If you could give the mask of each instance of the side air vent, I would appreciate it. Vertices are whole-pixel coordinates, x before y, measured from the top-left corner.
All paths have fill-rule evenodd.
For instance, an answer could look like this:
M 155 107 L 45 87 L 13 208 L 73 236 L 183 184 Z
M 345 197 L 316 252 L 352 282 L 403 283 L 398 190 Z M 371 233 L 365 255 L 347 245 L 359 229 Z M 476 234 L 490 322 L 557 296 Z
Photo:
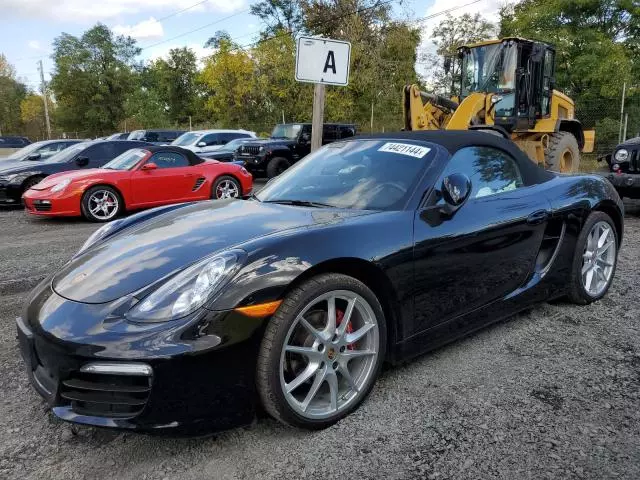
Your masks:
M 544 275 L 552 264 L 558 251 L 565 233 L 566 226 L 565 222 L 559 219 L 549 221 L 549 222 L 545 230 L 539 253 L 536 260 L 536 271 Z
M 197 191 L 203 184 L 205 182 L 205 178 L 203 177 L 201 177 L 197 179 L 193 188 L 192 189 L 193 192 Z

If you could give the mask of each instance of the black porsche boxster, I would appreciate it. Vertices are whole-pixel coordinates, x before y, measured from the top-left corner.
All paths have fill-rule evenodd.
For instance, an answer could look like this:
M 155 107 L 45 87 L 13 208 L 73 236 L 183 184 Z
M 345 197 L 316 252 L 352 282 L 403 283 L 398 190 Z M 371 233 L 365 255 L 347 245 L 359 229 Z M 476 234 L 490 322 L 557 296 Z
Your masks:
M 407 132 L 354 138 L 324 146 L 272 181 L 252 199 L 192 203 L 163 207 L 111 222 L 95 232 L 67 265 L 36 287 L 17 326 L 21 349 L 32 384 L 62 419 L 85 424 L 152 431 L 214 431 L 251 422 L 259 406 L 286 424 L 315 429 L 329 426 L 355 410 L 370 393 L 383 362 L 396 363 L 453 340 L 540 302 L 561 296 L 583 305 L 603 297 L 612 283 L 623 232 L 623 205 L 609 182 L 597 175 L 563 176 L 538 168 L 510 141 L 482 131 L 446 132 Z

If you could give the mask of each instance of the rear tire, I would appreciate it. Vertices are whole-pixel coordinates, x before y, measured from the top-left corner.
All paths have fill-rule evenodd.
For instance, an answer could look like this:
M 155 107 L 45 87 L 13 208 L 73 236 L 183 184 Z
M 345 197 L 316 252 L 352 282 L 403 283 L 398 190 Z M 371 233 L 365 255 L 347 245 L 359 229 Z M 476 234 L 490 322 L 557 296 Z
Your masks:
M 386 323 L 381 305 L 374 293 L 363 283 L 349 276 L 338 274 L 322 274 L 305 282 L 290 292 L 268 323 L 258 354 L 256 382 L 262 403 L 267 413 L 282 422 L 293 426 L 315 430 L 325 428 L 337 422 L 357 409 L 371 391 L 380 371 L 386 352 Z M 329 311 L 335 312 L 335 322 L 331 325 Z
M 604 297 L 608 291 L 612 282 L 617 265 L 618 251 L 618 235 L 611 217 L 604 212 L 594 211 L 588 217 L 577 239 L 569 284 L 569 299 L 574 303 L 583 305 L 591 303 Z M 590 291 L 589 287 L 594 287 Z
M 81 202 L 81 210 L 84 217 L 89 220 L 95 222 L 108 222 L 118 217 L 124 209 L 124 203 L 122 197 L 114 188 L 106 186 L 96 186 L 89 189 L 83 194 Z
M 545 153 L 545 163 L 546 169 L 556 172 L 567 173 L 573 173 L 578 171 L 580 162 L 578 141 L 570 132 L 558 132 L 549 135 L 549 143 Z
M 285 171 L 290 165 L 289 161 L 283 157 L 273 157 L 269 162 L 267 166 L 267 175 L 269 179 L 273 178 L 279 175 Z

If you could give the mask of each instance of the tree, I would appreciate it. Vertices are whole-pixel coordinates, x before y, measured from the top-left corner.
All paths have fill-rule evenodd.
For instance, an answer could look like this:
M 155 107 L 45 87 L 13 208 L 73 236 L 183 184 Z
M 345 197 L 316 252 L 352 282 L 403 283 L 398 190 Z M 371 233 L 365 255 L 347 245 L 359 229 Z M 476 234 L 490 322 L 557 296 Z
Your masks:
M 278 32 L 286 32 L 290 34 L 294 37 L 302 30 L 304 23 L 304 14 L 299 1 L 293 0 L 262 0 L 250 6 L 251 14 L 259 17 L 265 25 L 265 29 L 263 32 L 263 39 Z
M 27 89 L 25 85 L 15 79 L 15 70 L 3 54 L 0 54 L 0 134 L 20 133 L 21 125 L 20 104 L 27 94 Z
M 433 30 L 431 38 L 436 49 L 436 54 L 426 54 L 424 61 L 431 65 L 429 82 L 431 87 L 435 92 L 452 96 L 459 94 L 460 74 L 461 65 L 457 58 L 457 50 L 461 45 L 477 43 L 495 36 L 495 26 L 482 17 L 479 13 L 472 15 L 467 13 L 455 18 L 449 14 Z M 450 65 L 449 70 L 445 69 L 445 61 Z
M 226 38 L 222 38 L 219 42 L 216 52 L 206 60 L 204 68 L 201 74 L 201 80 L 209 95 L 204 108 L 212 117 L 213 121 L 222 127 L 241 128 L 253 121 L 258 113 L 255 108 L 255 93 L 252 88 L 254 73 L 254 62 L 248 53 Z
M 132 38 L 114 35 L 105 25 L 98 24 L 78 38 L 65 33 L 55 39 L 53 57 L 55 64 L 51 82 L 51 86 L 58 104 L 58 121 L 65 129 L 82 131 L 89 135 L 100 135 L 112 132 L 117 129 L 119 122 L 125 118 L 125 102 L 128 95 L 133 92 L 134 82 L 132 67 L 136 56 L 140 51 Z
M 189 117 L 193 115 L 196 107 L 198 88 L 197 79 L 198 75 L 196 54 L 190 49 L 186 47 L 171 49 L 167 59 L 159 59 L 152 63 L 148 68 L 147 74 L 149 81 L 155 89 L 160 97 L 166 102 L 168 118 L 174 123 L 183 124 L 188 122 Z
M 42 96 L 34 93 L 30 93 L 20 103 L 21 118 L 23 125 L 24 133 L 31 138 L 46 138 L 47 133 L 46 128 L 44 106 L 44 100 Z M 55 117 L 55 106 L 48 98 L 48 109 L 51 117 Z

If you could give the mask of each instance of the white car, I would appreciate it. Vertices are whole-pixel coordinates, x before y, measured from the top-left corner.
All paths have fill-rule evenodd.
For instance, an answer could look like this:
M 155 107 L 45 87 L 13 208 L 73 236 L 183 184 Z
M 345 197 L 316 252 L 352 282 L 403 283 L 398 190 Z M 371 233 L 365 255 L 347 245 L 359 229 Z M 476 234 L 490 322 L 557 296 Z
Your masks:
M 227 130 L 216 129 L 212 130 L 205 130 L 186 132 L 173 141 L 170 145 L 179 146 L 197 153 L 203 153 L 216 151 L 232 140 L 242 138 L 256 138 L 255 132 L 244 130 Z

